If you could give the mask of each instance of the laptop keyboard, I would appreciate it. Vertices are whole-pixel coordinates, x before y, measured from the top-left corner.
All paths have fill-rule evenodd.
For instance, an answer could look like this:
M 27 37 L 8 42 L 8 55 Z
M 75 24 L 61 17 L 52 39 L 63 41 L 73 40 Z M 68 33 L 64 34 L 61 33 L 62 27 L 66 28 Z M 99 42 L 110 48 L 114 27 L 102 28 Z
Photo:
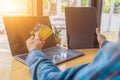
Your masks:
M 76 51 L 69 49 L 64 48 L 62 47 L 56 46 L 51 48 L 45 49 L 43 51 L 48 58 L 52 60 L 55 64 L 57 64 L 64 61 L 69 60 L 76 57 L 81 56 L 84 54 L 81 52 Z
M 28 54 L 29 53 L 25 53 L 27 54 L 17 55 L 24 60 L 25 60 Z
M 66 49 L 61 47 L 56 46 L 51 48 L 45 49 L 43 51 L 47 57 L 48 56 L 50 59 L 54 56 L 52 55 L 58 54 L 62 52 L 66 51 Z
M 43 51 L 43 54 L 44 52 L 46 56 L 53 61 L 53 63 L 57 64 L 67 60 L 69 60 L 76 57 L 81 56 L 84 54 L 84 53 L 76 51 L 69 49 L 64 48 L 62 47 L 57 46 L 53 47 L 41 50 Z M 25 60 L 28 54 L 23 54 L 21 55 L 17 55 L 17 59 L 18 57 L 20 61 L 21 58 L 23 63 L 24 61 L 25 63 Z

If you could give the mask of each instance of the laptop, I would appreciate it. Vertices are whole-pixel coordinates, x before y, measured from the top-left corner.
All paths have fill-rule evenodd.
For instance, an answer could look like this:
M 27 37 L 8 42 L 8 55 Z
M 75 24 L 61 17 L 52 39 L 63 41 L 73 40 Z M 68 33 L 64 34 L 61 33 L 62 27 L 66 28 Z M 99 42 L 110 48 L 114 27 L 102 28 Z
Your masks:
M 52 29 L 49 18 L 48 16 L 23 16 L 25 17 L 19 16 L 21 17 L 3 17 L 3 19 L 4 23 L 8 38 L 9 43 L 11 50 L 12 55 L 16 58 L 14 59 L 20 60 L 18 61 L 25 63 L 26 65 L 26 61 L 25 60 L 28 54 L 28 49 L 27 51 L 26 42 L 25 44 L 26 40 L 30 37 L 30 33 L 34 28 L 34 27 L 37 23 L 42 24 L 44 24 L 48 26 Z M 56 46 L 54 35 L 53 33 L 50 37 L 45 40 L 45 45 L 43 49 L 42 50 L 49 59 L 53 61 L 53 63 L 57 64 L 74 58 L 80 56 L 81 56 L 85 53 L 76 51 L 69 49 L 68 49 L 58 46 Z
M 97 36 L 95 32 L 96 27 L 98 27 L 97 24 L 96 9 L 92 7 L 67 7 L 65 8 L 66 24 L 67 36 L 69 37 L 67 39 L 68 43 L 68 48 L 73 49 L 77 49 L 92 48 L 98 48 L 99 46 L 97 40 Z

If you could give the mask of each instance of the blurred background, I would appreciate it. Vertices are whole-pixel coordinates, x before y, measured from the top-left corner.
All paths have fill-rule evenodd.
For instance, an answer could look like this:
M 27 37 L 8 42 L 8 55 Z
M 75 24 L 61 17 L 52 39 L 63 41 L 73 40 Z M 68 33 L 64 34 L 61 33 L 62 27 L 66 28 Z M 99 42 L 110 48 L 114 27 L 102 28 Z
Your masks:
M 50 20 L 56 37 L 59 39 L 58 42 L 61 46 L 66 45 L 66 31 L 65 16 L 65 12 L 64 14 L 65 7 L 96 7 L 97 12 L 98 16 L 98 25 L 101 29 L 101 33 L 102 33 L 106 36 L 108 40 L 112 41 L 116 41 L 118 37 L 118 33 L 120 25 L 120 0 L 0 0 L 0 49 L 9 49 L 8 41 L 7 39 L 6 32 L 4 27 L 4 23 L 3 22 L 2 17 L 7 16 L 34 16 L 45 15 L 50 16 Z

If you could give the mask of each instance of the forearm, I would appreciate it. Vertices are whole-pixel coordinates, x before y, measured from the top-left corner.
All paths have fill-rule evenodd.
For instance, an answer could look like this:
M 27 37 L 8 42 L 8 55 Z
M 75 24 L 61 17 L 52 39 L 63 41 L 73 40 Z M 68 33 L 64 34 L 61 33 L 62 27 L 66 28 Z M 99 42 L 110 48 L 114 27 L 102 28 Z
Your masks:
M 109 74 L 112 74 L 111 71 L 116 71 L 117 68 L 119 71 L 119 63 L 116 59 L 120 60 L 119 59 L 119 55 L 120 57 L 119 53 L 120 49 L 119 48 L 119 44 L 108 43 L 110 42 L 108 41 L 106 42 L 104 42 L 104 45 L 106 45 L 102 48 L 101 49 L 98 53 L 94 59 L 91 63 L 87 65 L 88 64 L 77 66 L 79 67 L 70 68 L 66 70 L 63 72 L 60 71 L 43 53 L 42 51 L 38 50 L 34 50 L 30 51 L 30 52 L 26 60 L 27 62 L 27 64 L 30 69 L 32 74 L 33 80 L 97 80 L 95 79 L 104 80 L 107 78 L 109 78 Z M 104 73 L 108 73 L 104 75 L 103 75 Z M 118 78 L 117 76 L 116 79 Z M 117 55 L 114 55 L 115 54 Z
M 52 62 L 52 61 L 47 58 L 41 50 L 38 50 L 37 49 L 30 51 L 30 52 L 26 60 L 28 67 L 29 67 L 32 74 L 32 76 L 33 80 L 46 80 L 47 78 L 47 80 L 56 76 L 56 74 L 61 72 Z
M 41 50 L 34 50 L 30 51 L 30 52 L 26 60 L 28 67 L 29 67 L 32 74 L 32 76 L 33 80 L 69 80 L 73 78 L 77 72 L 81 70 L 81 69 L 87 65 L 88 64 L 81 65 L 77 67 L 70 68 L 66 70 L 63 72 L 62 72 L 58 69 L 56 65 L 53 64 L 51 60 L 50 60 L 45 56 Z

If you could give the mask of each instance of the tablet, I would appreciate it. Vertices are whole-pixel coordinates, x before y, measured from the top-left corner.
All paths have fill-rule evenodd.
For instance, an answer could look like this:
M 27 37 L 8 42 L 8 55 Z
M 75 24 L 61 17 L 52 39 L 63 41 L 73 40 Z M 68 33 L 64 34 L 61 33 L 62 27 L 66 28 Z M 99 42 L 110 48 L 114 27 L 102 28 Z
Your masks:
M 98 47 L 97 37 L 95 31 L 95 30 L 97 26 L 97 20 L 96 13 L 96 9 L 92 7 L 69 7 L 65 8 L 65 10 L 66 23 L 67 37 L 68 47 L 72 49 L 88 48 L 93 48 Z

